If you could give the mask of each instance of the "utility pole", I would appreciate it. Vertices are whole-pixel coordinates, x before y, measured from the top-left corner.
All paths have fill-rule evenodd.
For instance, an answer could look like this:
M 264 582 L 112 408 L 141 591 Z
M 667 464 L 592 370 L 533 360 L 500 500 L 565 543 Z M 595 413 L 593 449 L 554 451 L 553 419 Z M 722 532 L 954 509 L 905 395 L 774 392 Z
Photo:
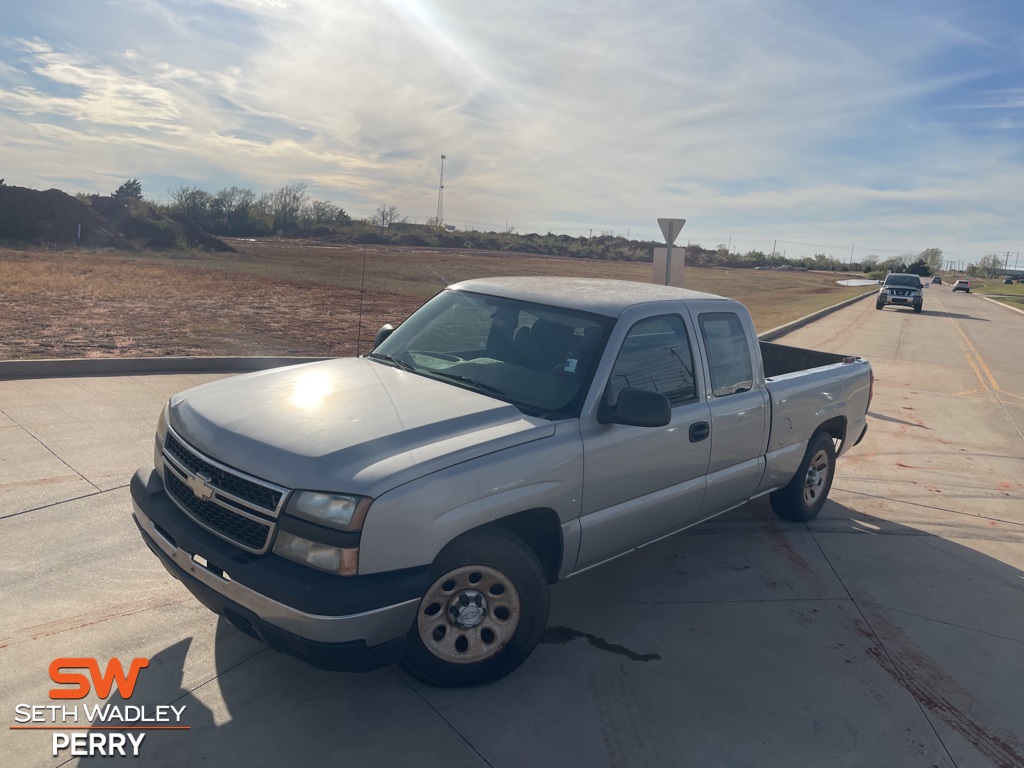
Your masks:
M 443 169 L 446 156 L 447 155 L 441 154 L 440 158 L 441 160 L 438 199 L 436 217 L 436 225 L 439 229 L 443 229 Z
M 854 252 L 855 242 L 851 244 L 850 265 L 852 268 L 852 264 Z
M 774 259 L 776 251 L 777 240 L 775 240 L 774 242 L 773 240 L 772 259 L 774 263 Z

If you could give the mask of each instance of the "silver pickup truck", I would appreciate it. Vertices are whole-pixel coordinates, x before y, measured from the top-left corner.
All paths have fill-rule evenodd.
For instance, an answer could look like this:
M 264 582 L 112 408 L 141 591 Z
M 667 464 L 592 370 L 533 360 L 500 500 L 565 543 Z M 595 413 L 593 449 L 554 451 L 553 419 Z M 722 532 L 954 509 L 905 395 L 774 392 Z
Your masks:
M 153 466 L 140 468 L 131 481 L 134 517 L 145 541 L 169 571 L 212 610 L 273 648 L 327 669 L 366 670 L 397 661 L 415 678 L 433 685 L 458 686 L 492 682 L 520 666 L 539 642 L 548 614 L 548 586 L 769 493 L 774 510 L 787 520 L 806 521 L 819 513 L 832 484 L 837 456 L 863 439 L 873 383 L 869 362 L 855 358 L 758 342 L 748 311 L 734 300 L 682 289 L 620 281 L 523 277 L 470 280 L 444 289 L 392 332 L 384 327 L 371 354 L 235 376 L 173 395 L 158 419 Z

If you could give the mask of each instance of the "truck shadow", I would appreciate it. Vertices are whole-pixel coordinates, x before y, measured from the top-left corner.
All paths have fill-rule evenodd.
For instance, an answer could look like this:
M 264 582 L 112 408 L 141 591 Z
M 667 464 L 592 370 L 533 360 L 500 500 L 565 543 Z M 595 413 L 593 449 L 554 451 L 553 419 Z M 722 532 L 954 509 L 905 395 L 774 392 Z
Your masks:
M 794 751 L 807 730 L 798 708 L 842 701 L 844 726 L 815 737 L 824 765 L 832 754 L 860 754 L 871 764 L 862 735 L 891 722 L 892 738 L 918 743 L 917 764 L 948 764 L 931 728 L 963 737 L 959 747 L 998 764 L 1024 765 L 1024 709 L 1012 706 L 1024 665 L 1024 571 L 980 551 L 1008 551 L 1024 542 L 1022 527 L 937 515 L 925 531 L 880 516 L 898 505 L 883 499 L 874 514 L 830 501 L 819 518 L 807 524 L 781 522 L 761 500 L 553 587 L 548 632 L 532 658 L 511 676 L 489 686 L 456 691 L 425 688 L 393 668 L 362 674 L 322 672 L 274 652 L 219 620 L 212 649 L 186 638 L 153 656 L 130 704 L 187 706 L 181 718 L 190 731 L 146 734 L 145 765 L 222 764 L 232 765 L 331 764 L 370 765 L 549 765 L 554 748 L 560 765 L 676 765 L 680 754 L 719 755 L 719 764 L 739 763 L 743 745 L 775 740 L 779 763 L 808 764 L 807 752 Z M 916 764 L 897 749 L 889 764 Z M 893 749 L 884 732 L 875 734 L 881 749 Z
M 931 310 L 926 308 L 919 314 L 931 316 L 943 317 L 951 319 L 970 320 L 982 322 L 992 322 L 985 318 L 976 317 L 960 313 L 939 311 Z
M 868 411 L 867 415 L 873 419 L 894 423 L 902 424 L 910 426 L 921 426 L 916 422 L 914 422 L 883 415 Z

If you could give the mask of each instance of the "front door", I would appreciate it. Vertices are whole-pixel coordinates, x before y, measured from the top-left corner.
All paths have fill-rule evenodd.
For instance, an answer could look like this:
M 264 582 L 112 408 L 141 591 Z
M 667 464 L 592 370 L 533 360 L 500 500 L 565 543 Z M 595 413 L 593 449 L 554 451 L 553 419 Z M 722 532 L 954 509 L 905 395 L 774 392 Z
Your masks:
M 584 446 L 584 486 L 581 521 L 582 537 L 576 570 L 588 567 L 679 529 L 699 519 L 711 447 L 709 406 L 702 395 L 702 377 L 695 375 L 692 335 L 685 319 L 674 313 L 636 321 L 622 341 L 609 377 L 604 384 L 604 405 L 614 405 L 620 392 L 627 387 L 664 393 L 672 407 L 671 423 L 662 427 L 637 427 L 618 424 L 600 424 L 594 415 L 580 420 Z

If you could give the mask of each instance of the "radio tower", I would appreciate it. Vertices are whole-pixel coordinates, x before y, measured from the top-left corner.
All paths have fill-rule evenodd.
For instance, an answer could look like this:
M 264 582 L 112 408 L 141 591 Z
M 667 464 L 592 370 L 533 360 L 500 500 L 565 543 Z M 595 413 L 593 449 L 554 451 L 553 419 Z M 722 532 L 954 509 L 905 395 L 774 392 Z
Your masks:
M 443 175 L 444 161 L 446 157 L 443 153 L 441 156 L 440 176 L 436 218 L 436 225 L 439 229 L 443 228 Z

